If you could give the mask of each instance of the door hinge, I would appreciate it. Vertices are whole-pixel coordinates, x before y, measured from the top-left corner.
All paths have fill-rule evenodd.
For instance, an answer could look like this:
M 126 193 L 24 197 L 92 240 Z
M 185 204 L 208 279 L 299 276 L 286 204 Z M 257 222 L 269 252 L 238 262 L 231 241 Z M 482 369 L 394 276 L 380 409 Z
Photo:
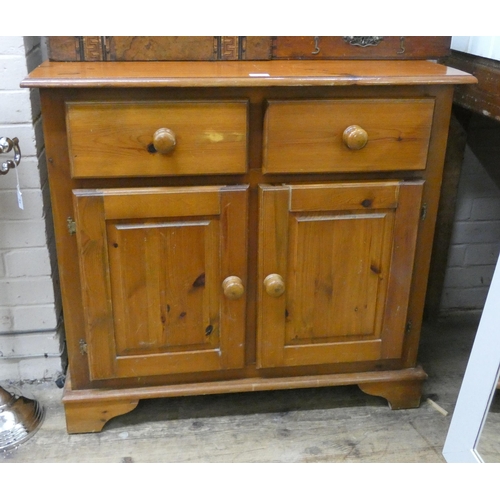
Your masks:
M 88 351 L 87 348 L 87 343 L 82 339 L 80 339 L 79 344 L 79 348 L 81 355 L 86 355 Z
M 426 218 L 427 214 L 427 203 L 425 203 L 422 205 L 421 212 L 421 219 L 423 222 Z
M 67 225 L 69 234 L 72 235 L 76 234 L 76 222 L 70 217 L 68 217 L 67 220 Z
M 405 328 L 405 334 L 407 335 L 411 332 L 412 328 L 412 322 L 410 321 L 408 321 Z

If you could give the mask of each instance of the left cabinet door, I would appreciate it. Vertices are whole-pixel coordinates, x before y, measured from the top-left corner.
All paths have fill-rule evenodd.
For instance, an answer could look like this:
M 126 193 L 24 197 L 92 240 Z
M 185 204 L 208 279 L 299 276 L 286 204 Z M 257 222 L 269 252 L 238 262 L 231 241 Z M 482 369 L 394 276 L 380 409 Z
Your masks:
M 89 367 L 91 380 L 136 377 L 242 368 L 244 363 L 245 310 L 248 186 L 208 186 L 207 187 L 74 190 L 73 194 Z

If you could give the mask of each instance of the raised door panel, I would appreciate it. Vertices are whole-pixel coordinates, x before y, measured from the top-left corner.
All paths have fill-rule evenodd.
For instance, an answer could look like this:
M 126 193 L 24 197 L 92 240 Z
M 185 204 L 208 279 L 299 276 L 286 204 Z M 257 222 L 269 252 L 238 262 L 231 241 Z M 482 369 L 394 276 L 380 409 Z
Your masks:
M 242 288 L 246 286 L 246 244 L 247 188 L 236 186 L 232 188 L 216 187 L 198 188 L 112 189 L 95 191 L 77 190 L 73 191 L 75 209 L 90 372 L 92 380 L 241 368 L 244 362 L 245 296 L 226 298 L 221 284 L 229 275 L 241 279 Z
M 374 360 L 401 357 L 411 283 L 423 182 L 384 182 L 348 183 L 289 186 L 261 186 L 259 290 L 258 366 L 263 367 L 310 365 Z M 282 295 L 268 289 L 270 276 L 277 275 L 282 278 Z

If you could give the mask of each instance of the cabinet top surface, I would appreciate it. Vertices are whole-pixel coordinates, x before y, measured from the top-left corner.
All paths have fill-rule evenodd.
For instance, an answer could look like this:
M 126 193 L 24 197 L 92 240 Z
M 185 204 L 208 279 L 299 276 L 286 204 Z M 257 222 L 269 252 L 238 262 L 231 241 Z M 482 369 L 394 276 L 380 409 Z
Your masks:
M 44 62 L 21 82 L 21 87 L 45 88 L 104 87 L 128 88 L 141 87 L 241 87 L 296 86 L 375 85 L 470 84 L 477 82 L 476 78 L 462 71 L 429 61 L 357 61 L 353 60 L 315 61 L 292 60 L 290 61 L 237 61 L 169 62 Z

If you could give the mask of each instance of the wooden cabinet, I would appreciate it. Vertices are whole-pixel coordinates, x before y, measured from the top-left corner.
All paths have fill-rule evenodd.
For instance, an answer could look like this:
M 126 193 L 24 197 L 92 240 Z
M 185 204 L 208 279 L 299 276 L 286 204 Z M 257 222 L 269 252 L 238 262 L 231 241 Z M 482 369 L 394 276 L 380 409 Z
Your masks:
M 470 75 L 429 62 L 271 61 L 266 62 L 158 63 L 68 63 L 43 63 L 21 85 L 40 88 L 69 360 L 64 398 L 68 432 L 98 432 L 110 418 L 134 409 L 140 399 L 181 395 L 357 384 L 365 392 L 387 398 L 392 408 L 417 407 L 426 373 L 417 363 L 418 341 L 442 172 L 453 85 L 475 81 Z

